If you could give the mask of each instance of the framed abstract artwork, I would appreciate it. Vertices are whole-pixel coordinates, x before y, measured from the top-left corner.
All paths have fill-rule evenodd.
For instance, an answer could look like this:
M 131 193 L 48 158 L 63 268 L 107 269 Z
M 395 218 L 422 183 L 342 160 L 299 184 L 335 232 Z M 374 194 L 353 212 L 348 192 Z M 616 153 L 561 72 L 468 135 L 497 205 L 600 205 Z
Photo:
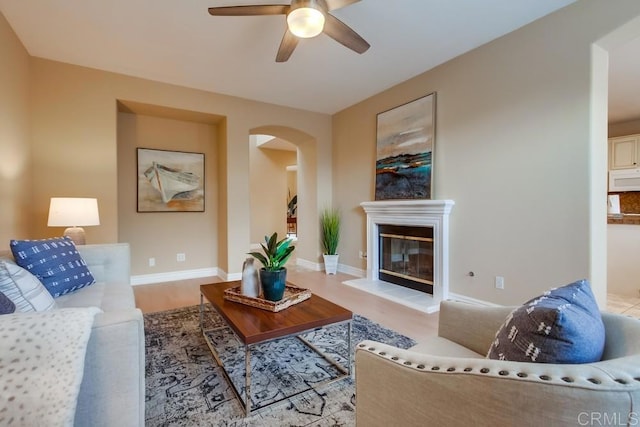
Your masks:
M 377 140 L 376 163 L 375 200 L 400 199 L 432 199 L 433 156 L 435 127 L 435 116 L 436 92 L 381 113 L 377 114 Z
M 204 212 L 205 202 L 204 192 L 205 182 L 205 176 L 204 153 L 197 153 L 141 148 L 137 148 L 137 212 Z

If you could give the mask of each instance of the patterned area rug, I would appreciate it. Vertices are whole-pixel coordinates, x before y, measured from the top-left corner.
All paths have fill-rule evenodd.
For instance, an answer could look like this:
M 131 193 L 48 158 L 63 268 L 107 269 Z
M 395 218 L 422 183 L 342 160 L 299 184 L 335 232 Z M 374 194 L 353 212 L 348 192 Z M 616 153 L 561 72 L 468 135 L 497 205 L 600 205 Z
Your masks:
M 184 308 L 145 315 L 146 365 L 146 426 L 355 426 L 355 386 L 352 377 L 348 377 L 261 409 L 247 417 L 211 353 L 200 331 L 198 306 Z M 259 345 L 252 351 L 252 406 L 262 406 L 271 402 L 281 400 L 283 396 L 337 376 L 338 370 L 297 338 L 292 337 Z M 205 329 L 223 327 L 210 336 L 221 354 L 223 361 L 239 391 L 244 383 L 244 352 L 219 316 L 209 314 Z M 352 324 L 352 348 L 366 338 L 405 348 L 415 345 L 415 341 L 355 314 Z M 337 325 L 308 333 L 304 337 L 341 363 L 345 362 L 346 353 L 345 338 L 347 331 L 346 325 Z

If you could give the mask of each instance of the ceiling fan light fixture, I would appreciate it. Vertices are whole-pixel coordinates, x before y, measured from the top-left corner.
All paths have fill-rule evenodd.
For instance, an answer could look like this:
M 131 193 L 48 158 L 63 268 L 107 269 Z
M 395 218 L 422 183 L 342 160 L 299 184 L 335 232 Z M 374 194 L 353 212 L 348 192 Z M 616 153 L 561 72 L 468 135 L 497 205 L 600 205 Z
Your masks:
M 313 2 L 310 2 L 308 6 L 293 9 L 287 16 L 287 22 L 289 30 L 296 36 L 302 38 L 311 38 L 317 36 L 323 31 L 325 20 L 323 12 L 314 6 Z

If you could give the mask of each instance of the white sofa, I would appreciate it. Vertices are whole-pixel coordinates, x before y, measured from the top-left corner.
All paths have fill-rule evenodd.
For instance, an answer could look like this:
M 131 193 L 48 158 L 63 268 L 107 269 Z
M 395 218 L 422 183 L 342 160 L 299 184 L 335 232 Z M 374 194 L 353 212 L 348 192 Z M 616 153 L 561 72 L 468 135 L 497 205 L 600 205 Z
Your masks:
M 78 246 L 78 250 L 97 282 L 73 293 L 62 296 L 55 300 L 59 308 L 96 306 L 104 312 L 96 315 L 88 344 L 83 375 L 74 422 L 75 426 L 88 426 L 123 427 L 144 425 L 145 391 L 145 352 L 143 316 L 140 310 L 136 308 L 133 290 L 130 284 L 130 246 L 126 244 L 111 244 Z M 10 251 L 0 252 L 0 256 L 12 258 Z
M 640 320 L 602 312 L 606 333 L 605 351 L 602 360 L 596 363 L 572 364 L 533 363 L 492 360 L 485 358 L 497 330 L 514 307 L 483 307 L 445 300 L 441 305 L 438 336 L 407 350 L 372 341 L 358 343 L 355 358 L 356 396 L 356 417 L 358 426 L 369 427 L 397 425 L 406 426 L 510 426 L 637 425 L 640 419 Z

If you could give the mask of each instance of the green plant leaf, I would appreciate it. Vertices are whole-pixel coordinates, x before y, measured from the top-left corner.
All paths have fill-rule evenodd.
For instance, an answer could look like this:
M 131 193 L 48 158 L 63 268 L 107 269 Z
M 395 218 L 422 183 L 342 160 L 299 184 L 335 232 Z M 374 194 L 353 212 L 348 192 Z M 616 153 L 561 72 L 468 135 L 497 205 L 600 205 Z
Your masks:
M 324 253 L 329 255 L 333 255 L 337 254 L 337 247 L 339 242 L 341 219 L 339 210 L 335 209 L 326 209 L 321 212 L 320 220 L 321 226 L 321 241 Z
M 277 248 L 277 233 L 273 233 L 273 235 L 267 240 L 267 244 L 268 250 L 270 254 L 275 253 L 275 252 Z M 267 239 L 267 236 L 265 236 L 265 239 Z
M 282 269 L 290 257 L 296 246 L 291 246 L 292 239 L 286 238 L 278 241 L 276 232 L 269 236 L 265 236 L 265 244 L 260 244 L 264 254 L 257 252 L 249 252 L 248 254 L 253 256 L 261 262 L 266 270 L 271 271 L 276 271 Z
M 268 263 L 267 259 L 260 253 L 258 252 L 249 252 L 248 254 L 254 257 L 260 261 L 265 268 L 267 267 Z

